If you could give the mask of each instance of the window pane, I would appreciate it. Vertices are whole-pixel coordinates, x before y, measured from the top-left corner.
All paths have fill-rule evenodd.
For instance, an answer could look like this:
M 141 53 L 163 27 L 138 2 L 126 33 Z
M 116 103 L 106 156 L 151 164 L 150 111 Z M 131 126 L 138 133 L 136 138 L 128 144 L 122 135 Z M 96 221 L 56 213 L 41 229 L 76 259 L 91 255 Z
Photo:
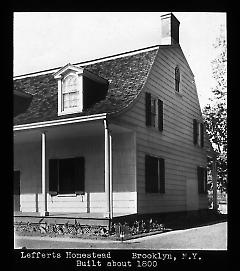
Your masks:
M 63 97 L 63 109 L 65 109 L 69 108 L 69 94 L 64 94 Z

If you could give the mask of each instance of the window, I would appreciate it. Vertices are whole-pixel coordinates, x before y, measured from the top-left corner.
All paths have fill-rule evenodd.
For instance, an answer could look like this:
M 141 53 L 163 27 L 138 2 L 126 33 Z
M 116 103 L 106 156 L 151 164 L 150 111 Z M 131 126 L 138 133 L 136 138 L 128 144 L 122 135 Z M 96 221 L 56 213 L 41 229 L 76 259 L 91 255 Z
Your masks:
M 194 145 L 199 146 L 202 148 L 204 147 L 204 124 L 200 122 L 198 122 L 195 118 L 193 121 L 193 141 Z
M 68 64 L 62 68 L 54 74 L 54 78 L 57 79 L 58 85 L 58 115 L 62 115 L 75 113 L 82 112 L 83 108 L 83 68 L 80 68 L 76 66 L 69 64 Z
M 164 159 L 160 158 L 157 158 L 152 156 L 146 155 L 145 158 L 145 191 L 148 193 L 165 193 L 165 164 Z
M 77 76 L 76 75 L 72 75 L 70 74 L 63 79 L 62 86 L 62 111 L 63 111 L 70 108 L 78 107 L 79 105 L 80 100 L 79 97 L 79 81 Z
M 156 102 L 157 104 L 157 99 L 151 97 L 151 125 L 154 127 L 156 127 L 157 123 L 157 109 Z
M 197 171 L 198 185 L 198 191 L 201 195 L 202 194 L 208 193 L 207 184 L 207 169 L 203 167 L 197 167 Z
M 83 157 L 76 157 L 78 158 L 56 159 L 49 159 L 49 192 L 51 195 L 62 194 L 80 194 L 84 192 L 84 182 L 85 168 L 84 170 L 85 164 Z
M 180 71 L 178 66 L 176 66 L 175 71 L 175 91 L 179 92 L 180 80 Z
M 149 93 L 146 93 L 146 125 L 150 127 L 154 127 L 159 129 L 159 131 L 162 131 L 163 129 L 163 102 L 159 99 L 155 97 Z

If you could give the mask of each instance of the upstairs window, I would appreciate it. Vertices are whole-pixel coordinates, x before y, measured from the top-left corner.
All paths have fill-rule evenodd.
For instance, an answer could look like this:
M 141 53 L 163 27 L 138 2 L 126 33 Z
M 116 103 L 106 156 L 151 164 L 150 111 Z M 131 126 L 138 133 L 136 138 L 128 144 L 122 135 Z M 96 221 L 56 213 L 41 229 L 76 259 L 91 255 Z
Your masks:
M 165 193 L 165 166 L 164 159 L 146 155 L 145 158 L 145 191 L 148 193 Z
M 152 97 L 151 98 L 151 112 L 150 110 L 151 114 L 150 112 L 151 116 L 151 125 L 154 127 L 158 126 L 157 125 L 157 104 L 156 106 L 157 102 L 157 99 Z
M 180 71 L 178 66 L 176 66 L 175 71 L 175 91 L 178 92 L 179 92 L 179 91 L 180 87 L 179 89 L 180 83 Z
M 197 171 L 198 185 L 198 190 L 199 194 L 204 194 L 208 193 L 207 184 L 207 169 L 203 167 L 197 167 Z
M 79 93 L 79 89 L 80 89 L 78 77 L 76 75 L 72 75 L 70 74 L 63 79 L 62 86 L 62 109 L 63 111 L 68 109 L 71 108 L 78 107 L 80 102 Z
M 159 132 L 163 130 L 163 102 L 159 99 L 156 97 L 155 97 L 150 93 L 146 93 L 146 98 L 145 96 L 146 102 L 146 125 L 149 127 L 153 127 L 158 128 Z
M 70 64 L 68 64 L 62 68 L 57 72 L 54 74 L 54 78 L 57 79 L 58 83 L 58 115 L 62 115 L 75 113 L 82 112 L 83 108 L 83 68 L 81 68 L 74 66 Z
M 204 147 L 204 124 L 195 119 L 193 121 L 193 141 L 194 145 L 198 146 L 202 148 Z

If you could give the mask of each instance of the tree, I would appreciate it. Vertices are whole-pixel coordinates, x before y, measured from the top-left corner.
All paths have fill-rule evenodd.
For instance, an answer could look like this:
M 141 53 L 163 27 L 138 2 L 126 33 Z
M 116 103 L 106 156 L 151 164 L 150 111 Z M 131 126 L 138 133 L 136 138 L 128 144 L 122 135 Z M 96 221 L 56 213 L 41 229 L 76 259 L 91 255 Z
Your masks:
M 217 166 L 218 188 L 222 191 L 227 191 L 227 44 L 226 37 L 223 24 L 220 28 L 220 33 L 213 46 L 216 50 L 216 56 L 212 62 L 212 68 L 213 78 L 215 79 L 216 83 L 215 87 L 212 90 L 213 98 L 210 99 L 211 103 L 206 105 L 203 110 L 203 115 L 205 123 L 206 130 L 208 134 L 209 138 L 214 150 L 218 153 L 217 158 Z M 211 167 L 211 162 L 210 160 L 208 166 Z

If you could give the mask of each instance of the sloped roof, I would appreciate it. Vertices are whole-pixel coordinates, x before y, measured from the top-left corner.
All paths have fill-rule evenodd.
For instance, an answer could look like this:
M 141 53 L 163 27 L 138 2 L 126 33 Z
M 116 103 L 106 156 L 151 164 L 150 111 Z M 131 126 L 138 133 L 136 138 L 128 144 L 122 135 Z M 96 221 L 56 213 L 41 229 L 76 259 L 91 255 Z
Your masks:
M 105 99 L 97 103 L 90 108 L 83 112 L 61 116 L 58 116 L 58 94 L 57 81 L 53 76 L 54 72 L 50 72 L 46 74 L 33 75 L 14 80 L 14 90 L 30 93 L 33 95 L 32 101 L 26 112 L 19 115 L 14 118 L 14 125 L 26 124 L 30 123 L 69 118 L 80 116 L 104 113 L 116 113 L 127 107 L 139 94 L 146 80 L 157 53 L 159 47 L 155 47 L 150 50 L 144 51 L 140 50 L 132 55 L 121 55 L 116 58 L 105 60 L 95 63 L 86 65 L 82 65 L 79 62 L 79 66 L 99 76 L 108 80 L 109 84 L 108 92 Z

